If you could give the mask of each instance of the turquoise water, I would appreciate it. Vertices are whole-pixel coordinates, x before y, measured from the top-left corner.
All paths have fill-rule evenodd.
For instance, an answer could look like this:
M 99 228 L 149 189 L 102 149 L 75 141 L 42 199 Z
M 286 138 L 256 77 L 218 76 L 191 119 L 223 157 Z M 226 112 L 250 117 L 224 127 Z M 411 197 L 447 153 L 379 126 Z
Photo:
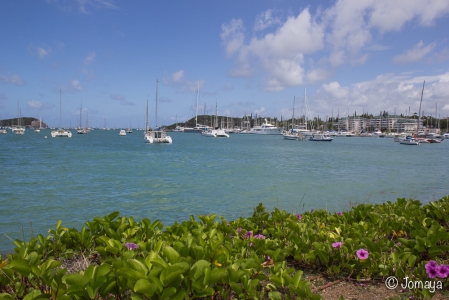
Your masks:
M 171 133 L 173 144 L 144 144 L 142 131 L 136 131 L 124 137 L 119 136 L 119 131 L 93 131 L 86 135 L 73 134 L 73 138 L 51 138 L 49 129 L 37 133 L 28 130 L 22 137 L 12 134 L 0 135 L 0 252 L 9 251 L 14 247 L 9 238 L 29 239 L 32 234 L 45 233 L 61 218 L 64 226 L 80 228 L 85 221 L 117 211 L 139 220 L 147 216 L 150 220 L 159 219 L 166 225 L 200 215 L 215 213 L 229 220 L 252 215 L 253 208 L 261 202 L 270 210 L 276 207 L 292 212 L 316 209 L 340 211 L 349 209 L 351 203 L 376 203 L 410 197 L 426 202 L 448 195 L 447 170 L 449 159 L 449 142 L 416 146 L 401 145 L 388 138 L 336 138 L 331 142 L 288 141 L 279 136 L 231 135 L 229 139 L 208 138 L 192 133 Z

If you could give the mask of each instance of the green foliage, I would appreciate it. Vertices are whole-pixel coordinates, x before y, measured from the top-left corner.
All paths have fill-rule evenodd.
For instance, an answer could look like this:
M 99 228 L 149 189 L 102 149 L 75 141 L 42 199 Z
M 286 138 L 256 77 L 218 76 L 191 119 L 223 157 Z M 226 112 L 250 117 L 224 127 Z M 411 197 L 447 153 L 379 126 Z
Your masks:
M 308 212 L 299 217 L 277 209 L 270 213 L 261 203 L 255 208 L 253 216 L 228 222 L 224 218 L 213 215 L 199 216 L 197 221 L 192 215 L 189 220 L 164 227 L 159 220 L 144 219 L 139 222 L 130 217 L 121 216 L 116 212 L 89 221 L 80 229 L 62 227 L 62 221 L 58 221 L 47 237 L 39 235 L 27 242 L 16 240 L 14 253 L 10 254 L 7 259 L 0 258 L 0 299 L 104 299 L 112 297 L 116 299 L 188 299 L 211 298 L 219 294 L 226 299 L 320 299 L 318 295 L 312 293 L 309 281 L 302 278 L 303 271 L 288 266 L 295 264 L 315 269 L 329 276 L 342 276 L 357 279 L 383 279 L 389 276 L 408 277 L 418 280 L 429 280 L 424 266 L 430 260 L 436 260 L 439 264 L 447 263 L 449 246 L 449 197 L 424 205 L 415 200 L 398 199 L 395 203 L 388 202 L 380 205 L 362 204 L 342 214 L 332 214 L 323 210 Z M 69 274 L 61 263 L 79 258 L 91 261 L 86 267 Z M 370 254 L 366 260 L 359 259 L 355 252 L 363 247 Z M 419 297 L 431 297 L 433 293 L 417 288 L 414 293 Z M 340 247 L 332 246 L 337 242 L 341 242 Z M 448 280 L 440 278 L 444 286 Z

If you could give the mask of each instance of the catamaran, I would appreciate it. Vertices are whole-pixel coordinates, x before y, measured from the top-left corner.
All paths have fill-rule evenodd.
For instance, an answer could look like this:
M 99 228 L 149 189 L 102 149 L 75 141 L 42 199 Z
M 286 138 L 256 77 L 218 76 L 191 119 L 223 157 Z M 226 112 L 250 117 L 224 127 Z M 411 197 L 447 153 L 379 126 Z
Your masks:
M 149 144 L 158 143 L 166 143 L 170 144 L 172 143 L 172 139 L 171 138 L 162 128 L 158 128 L 158 120 L 157 116 L 158 110 L 158 84 L 159 80 L 157 80 L 156 85 L 156 130 L 153 130 L 149 129 L 148 122 L 148 101 L 147 99 L 146 120 L 146 126 L 144 135 L 144 139 L 145 143 L 151 143 Z
M 61 89 L 60 92 L 60 114 L 59 129 L 51 132 L 51 136 L 54 138 L 55 137 L 67 137 L 71 138 L 72 137 L 72 133 L 69 131 L 63 129 L 62 126 L 62 106 L 61 93 Z

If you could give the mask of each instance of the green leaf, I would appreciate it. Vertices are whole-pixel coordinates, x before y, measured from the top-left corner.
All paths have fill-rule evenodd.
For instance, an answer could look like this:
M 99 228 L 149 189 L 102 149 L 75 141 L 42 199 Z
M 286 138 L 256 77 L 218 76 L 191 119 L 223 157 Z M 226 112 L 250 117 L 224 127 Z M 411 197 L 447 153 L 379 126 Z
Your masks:
M 28 263 L 28 262 L 22 259 L 18 259 L 20 260 L 15 260 L 10 263 L 10 268 L 13 270 L 26 277 L 27 276 L 31 273 L 31 268 Z
M 169 299 L 170 297 L 171 296 L 175 294 L 176 292 L 176 288 L 174 287 L 170 287 L 165 289 L 164 290 L 161 296 L 162 299 Z
M 42 295 L 41 291 L 37 290 L 33 290 L 24 297 L 23 300 L 31 300 L 39 298 L 40 298 L 42 297 L 38 297 Z M 0 294 L 0 298 L 1 300 L 1 296 Z
M 142 273 L 146 275 L 148 272 L 148 270 L 143 263 L 135 259 L 130 259 L 127 261 L 131 268 L 138 272 Z
M 211 278 L 211 269 L 210 267 L 206 267 L 204 270 L 204 275 L 203 284 L 208 285 L 209 285 Z
M 233 291 L 238 295 L 242 293 L 242 289 L 240 285 L 234 282 L 230 282 L 230 285 Z
M 151 283 L 149 280 L 145 279 L 139 279 L 135 284 L 133 290 L 134 288 L 134 292 L 139 293 L 141 293 L 147 296 L 151 296 L 155 293 L 157 289 L 157 285 Z
M 202 276 L 204 272 L 204 269 L 210 266 L 210 264 L 208 261 L 204 260 L 199 260 L 191 267 L 191 271 L 190 272 L 192 280 L 196 280 Z
M 293 283 L 292 281 L 293 285 L 297 288 L 298 287 L 301 280 L 302 274 L 303 276 L 303 271 L 299 270 L 297 270 L 293 278 Z
M 84 288 L 89 282 L 89 278 L 86 277 L 80 274 L 68 274 L 63 277 L 63 282 L 67 283 L 68 285 L 73 286 Z
M 163 250 L 164 255 L 166 256 L 171 264 L 174 264 L 178 262 L 179 260 L 180 255 L 179 254 L 175 249 L 169 246 L 165 246 Z
M 174 280 L 182 274 L 190 269 L 190 265 L 189 264 L 185 262 L 181 262 L 168 267 L 163 270 L 160 276 L 161 283 L 165 286 L 167 286 Z
M 228 273 L 226 269 L 225 269 L 216 268 L 211 271 L 210 280 L 210 284 L 218 283 L 222 283 L 222 282 L 227 280 L 228 277 Z

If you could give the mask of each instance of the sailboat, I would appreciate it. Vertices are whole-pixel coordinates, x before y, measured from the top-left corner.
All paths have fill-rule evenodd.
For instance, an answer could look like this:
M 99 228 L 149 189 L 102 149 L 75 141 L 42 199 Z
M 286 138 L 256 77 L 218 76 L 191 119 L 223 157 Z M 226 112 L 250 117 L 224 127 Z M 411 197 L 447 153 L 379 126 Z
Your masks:
M 81 101 L 80 112 L 80 123 L 79 130 L 76 132 L 79 134 L 85 134 L 89 133 L 87 122 L 87 119 L 86 122 L 86 126 L 83 130 L 82 125 L 82 103 Z
M 218 116 L 217 103 L 216 101 L 216 106 L 215 123 L 213 128 L 209 128 L 202 131 L 201 134 L 202 136 L 211 137 L 228 137 L 229 139 L 229 134 L 225 132 L 225 131 L 223 128 L 223 123 L 221 127 L 218 127 Z
M 147 99 L 146 118 L 146 126 L 144 135 L 144 139 L 145 143 L 151 143 L 149 144 L 158 143 L 166 143 L 171 144 L 172 140 L 170 136 L 162 129 L 158 127 L 158 121 L 157 117 L 158 109 L 157 110 L 158 104 L 158 84 L 159 80 L 157 80 L 156 85 L 156 130 L 153 130 L 149 129 L 148 122 L 148 101 Z
M 421 142 L 416 138 L 417 136 L 417 134 L 416 134 L 415 133 L 415 137 L 410 136 L 407 136 L 403 139 L 399 140 L 400 145 L 401 144 L 408 145 L 420 145 Z M 424 81 L 421 95 L 421 99 L 420 104 L 418 117 L 417 122 L 417 132 L 418 134 L 419 130 L 419 125 L 421 109 L 422 101 L 423 97 L 423 93 L 425 84 L 425 81 Z
M 196 101 L 196 106 L 195 123 L 195 127 L 193 128 L 185 127 L 183 131 L 183 132 L 190 133 L 200 133 L 204 131 L 205 129 L 206 128 L 202 125 L 198 124 L 197 115 L 198 117 L 198 106 L 199 88 L 199 81 L 198 83 Z
M 305 138 L 306 137 L 299 132 L 296 132 L 294 129 L 294 116 L 295 100 L 295 96 L 294 98 L 293 104 L 292 121 L 292 127 L 291 131 L 287 131 L 283 133 L 283 135 L 284 139 L 289 140 L 304 140 Z
M 61 93 L 61 89 L 60 92 L 60 114 L 59 129 L 51 132 L 51 136 L 54 138 L 55 137 L 67 137 L 71 138 L 72 137 L 72 133 L 69 131 L 64 130 L 62 127 L 62 106 Z
M 13 128 L 12 131 L 15 132 L 16 135 L 23 135 L 25 131 L 25 126 L 24 128 L 21 124 L 22 118 L 21 114 L 21 110 L 18 104 L 18 113 L 19 115 L 17 121 L 18 123 L 17 127 Z
M 39 124 L 39 128 L 36 128 L 35 131 L 37 133 L 39 133 L 41 128 L 42 128 L 42 121 L 40 117 Z

